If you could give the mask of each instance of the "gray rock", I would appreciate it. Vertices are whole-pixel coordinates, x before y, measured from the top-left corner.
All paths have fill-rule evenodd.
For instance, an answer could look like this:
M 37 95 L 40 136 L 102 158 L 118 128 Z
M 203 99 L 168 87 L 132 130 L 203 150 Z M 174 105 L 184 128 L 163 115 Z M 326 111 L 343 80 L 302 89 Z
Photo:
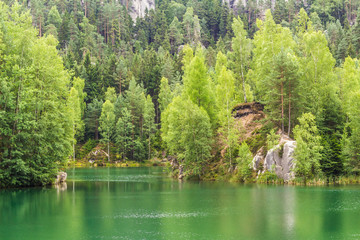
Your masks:
M 252 164 L 253 170 L 255 170 L 255 171 L 259 169 L 260 167 L 260 163 L 263 162 L 263 158 L 264 160 L 262 153 L 263 152 L 258 152 L 253 159 Z
M 179 167 L 179 174 L 178 179 L 181 180 L 184 178 L 183 167 L 181 164 Z
M 272 149 L 268 151 L 264 161 L 264 171 L 270 171 L 275 172 L 278 177 L 284 179 L 285 181 L 289 181 L 295 177 L 293 170 L 295 166 L 293 156 L 296 145 L 296 141 L 285 140 Z
M 155 0 L 129 0 L 129 13 L 133 20 L 134 21 L 135 21 L 137 17 L 142 18 L 146 15 L 145 14 L 146 9 L 148 10 L 155 9 Z
M 65 172 L 59 172 L 57 175 L 55 182 L 55 184 L 60 184 L 65 182 L 67 178 L 67 173 Z

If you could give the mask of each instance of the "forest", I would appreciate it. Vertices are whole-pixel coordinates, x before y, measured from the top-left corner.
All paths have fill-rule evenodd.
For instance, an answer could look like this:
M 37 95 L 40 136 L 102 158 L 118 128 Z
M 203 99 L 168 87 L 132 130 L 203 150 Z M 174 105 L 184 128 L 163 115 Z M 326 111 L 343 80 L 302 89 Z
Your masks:
M 51 183 L 59 168 L 64 168 L 68 162 L 80 160 L 94 148 L 99 147 L 106 152 L 108 162 L 133 160 L 139 162 L 152 158 L 175 157 L 188 177 L 205 178 L 209 171 L 215 171 L 219 175 L 234 175 L 237 180 L 245 181 L 253 179 L 251 161 L 262 143 L 268 149 L 277 144 L 280 135 L 284 134 L 296 140 L 296 177 L 303 180 L 317 178 L 335 179 L 341 176 L 357 176 L 360 172 L 360 71 L 358 58 L 360 50 L 360 0 L 291 0 L 265 1 L 249 0 L 232 7 L 220 0 L 156 0 L 154 9 L 147 10 L 142 18 L 133 19 L 128 12 L 132 1 L 103 0 L 1 0 L 0 5 L 0 187 L 36 186 Z M 257 102 L 263 104 L 266 119 L 262 121 L 261 138 L 246 140 L 233 115 L 233 108 L 238 104 Z

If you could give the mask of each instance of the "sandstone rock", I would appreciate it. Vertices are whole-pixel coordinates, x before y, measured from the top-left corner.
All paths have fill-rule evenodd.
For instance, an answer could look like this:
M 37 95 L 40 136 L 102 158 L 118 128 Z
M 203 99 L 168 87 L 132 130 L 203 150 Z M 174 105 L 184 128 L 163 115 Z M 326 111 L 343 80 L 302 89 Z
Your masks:
M 264 162 L 263 151 L 263 146 L 257 153 L 253 159 L 252 164 L 253 170 L 255 170 L 255 171 L 260 169 L 260 164 Z
M 55 182 L 55 184 L 60 184 L 65 182 L 67 178 L 67 173 L 65 172 L 59 172 L 57 175 Z
M 295 176 L 293 170 L 295 166 L 293 156 L 296 145 L 295 141 L 288 140 L 286 139 L 282 139 L 279 144 L 272 149 L 268 151 L 264 161 L 264 171 L 271 171 L 275 172 L 277 176 L 287 181 L 292 180 Z
M 155 0 L 131 0 L 129 6 L 129 13 L 133 20 L 134 21 L 135 21 L 137 17 L 142 18 L 145 16 L 146 9 L 147 10 L 155 9 Z

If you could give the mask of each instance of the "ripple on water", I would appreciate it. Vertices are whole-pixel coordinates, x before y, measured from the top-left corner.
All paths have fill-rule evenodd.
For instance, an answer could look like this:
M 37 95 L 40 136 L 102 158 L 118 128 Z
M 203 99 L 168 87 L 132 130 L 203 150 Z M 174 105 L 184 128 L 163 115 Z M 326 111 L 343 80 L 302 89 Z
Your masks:
M 204 217 L 208 215 L 207 213 L 202 212 L 198 211 L 188 212 L 179 212 L 181 211 L 175 212 L 170 212 L 148 211 L 143 210 L 136 212 L 124 213 L 106 217 L 104 218 L 123 219 L 153 219 L 174 218 L 185 218 L 200 217 Z

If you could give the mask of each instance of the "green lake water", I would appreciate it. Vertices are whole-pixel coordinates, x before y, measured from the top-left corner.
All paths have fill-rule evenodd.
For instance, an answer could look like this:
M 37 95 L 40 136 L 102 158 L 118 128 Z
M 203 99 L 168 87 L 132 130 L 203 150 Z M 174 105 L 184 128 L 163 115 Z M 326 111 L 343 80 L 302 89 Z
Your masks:
M 0 240 L 29 240 L 72 239 L 76 240 L 87 239 L 235 239 L 360 239 L 360 186 L 304 187 L 285 186 L 249 185 L 231 183 L 197 182 L 179 182 L 166 177 L 161 168 L 112 168 L 68 169 L 67 188 L 41 188 L 0 190 Z

